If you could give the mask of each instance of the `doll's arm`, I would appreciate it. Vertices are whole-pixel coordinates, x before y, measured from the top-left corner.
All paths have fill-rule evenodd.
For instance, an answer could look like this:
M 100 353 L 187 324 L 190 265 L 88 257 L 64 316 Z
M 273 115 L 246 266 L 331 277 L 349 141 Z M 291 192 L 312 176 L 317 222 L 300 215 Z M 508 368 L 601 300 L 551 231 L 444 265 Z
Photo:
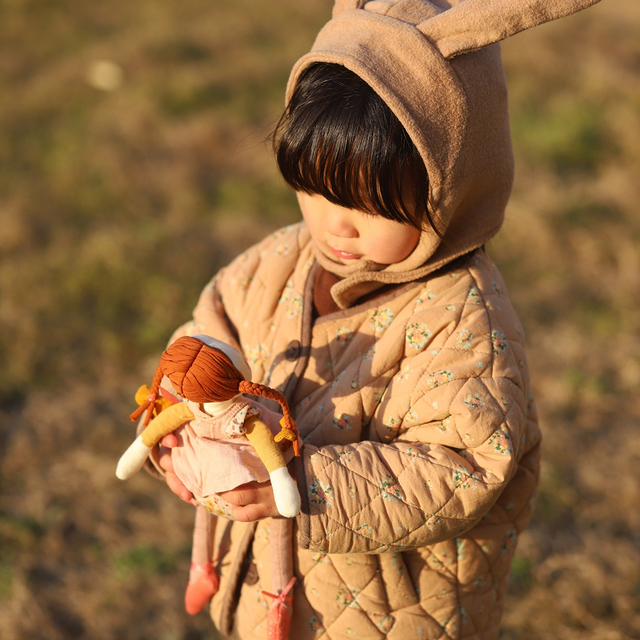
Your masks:
M 163 437 L 173 432 L 181 425 L 188 421 L 193 419 L 193 415 L 184 403 L 177 403 L 167 408 L 156 416 L 134 441 L 120 459 L 115 473 L 119 479 L 124 480 L 134 475 L 143 466 L 153 447 L 157 445 Z
M 245 421 L 246 435 L 269 473 L 277 508 L 280 514 L 285 517 L 294 517 L 300 512 L 300 496 L 296 484 L 289 474 L 284 457 L 274 439 L 269 427 L 255 416 L 251 416 Z

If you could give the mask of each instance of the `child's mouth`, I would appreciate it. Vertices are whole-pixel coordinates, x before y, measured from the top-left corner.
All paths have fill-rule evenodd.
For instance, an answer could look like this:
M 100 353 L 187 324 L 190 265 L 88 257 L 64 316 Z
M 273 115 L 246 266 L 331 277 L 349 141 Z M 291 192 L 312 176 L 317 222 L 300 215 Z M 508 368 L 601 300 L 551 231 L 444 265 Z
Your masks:
M 344 260 L 355 260 L 361 258 L 360 255 L 347 252 L 338 250 L 330 247 L 332 253 L 338 258 Z

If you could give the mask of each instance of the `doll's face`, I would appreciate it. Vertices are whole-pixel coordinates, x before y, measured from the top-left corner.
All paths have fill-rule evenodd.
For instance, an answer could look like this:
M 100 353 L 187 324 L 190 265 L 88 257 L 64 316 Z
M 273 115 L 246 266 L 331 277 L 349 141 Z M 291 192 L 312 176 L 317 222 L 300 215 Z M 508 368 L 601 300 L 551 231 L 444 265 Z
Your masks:
M 303 217 L 319 250 L 332 260 L 346 265 L 355 263 L 361 260 L 374 262 L 385 265 L 393 264 L 404 260 L 417 246 L 421 233 L 418 229 L 380 216 L 342 207 L 332 203 L 319 195 L 311 195 L 299 192 L 297 196 Z

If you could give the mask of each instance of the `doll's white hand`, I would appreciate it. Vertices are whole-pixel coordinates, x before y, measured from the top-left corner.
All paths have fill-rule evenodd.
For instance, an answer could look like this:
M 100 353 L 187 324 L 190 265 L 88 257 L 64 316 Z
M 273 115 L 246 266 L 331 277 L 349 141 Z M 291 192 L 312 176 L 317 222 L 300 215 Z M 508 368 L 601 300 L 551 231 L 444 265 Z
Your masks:
M 169 434 L 162 439 L 159 448 L 158 463 L 165 473 L 165 480 L 170 490 L 183 500 L 197 507 L 197 503 L 194 499 L 193 495 L 182 482 L 175 473 L 171 455 L 171 449 L 179 444 L 177 438 L 174 434 Z
M 292 518 L 297 516 L 300 510 L 301 502 L 300 496 L 295 482 L 289 473 L 287 467 L 282 467 L 275 470 L 270 473 L 270 478 L 277 507 L 281 516 Z
M 118 463 L 116 471 L 116 476 L 123 481 L 129 478 L 142 468 L 152 448 L 145 445 L 142 440 L 142 435 L 139 435 L 121 457 Z

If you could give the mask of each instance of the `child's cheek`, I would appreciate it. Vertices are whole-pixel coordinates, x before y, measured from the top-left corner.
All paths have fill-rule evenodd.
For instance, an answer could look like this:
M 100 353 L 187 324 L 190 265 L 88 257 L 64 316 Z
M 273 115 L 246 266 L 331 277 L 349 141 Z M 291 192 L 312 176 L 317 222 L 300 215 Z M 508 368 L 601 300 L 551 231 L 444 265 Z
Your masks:
M 369 249 L 368 254 L 373 261 L 382 264 L 394 264 L 403 261 L 416 247 L 418 240 L 419 234 L 415 236 L 409 233 L 398 233 L 383 237 L 374 238 L 369 240 Z

